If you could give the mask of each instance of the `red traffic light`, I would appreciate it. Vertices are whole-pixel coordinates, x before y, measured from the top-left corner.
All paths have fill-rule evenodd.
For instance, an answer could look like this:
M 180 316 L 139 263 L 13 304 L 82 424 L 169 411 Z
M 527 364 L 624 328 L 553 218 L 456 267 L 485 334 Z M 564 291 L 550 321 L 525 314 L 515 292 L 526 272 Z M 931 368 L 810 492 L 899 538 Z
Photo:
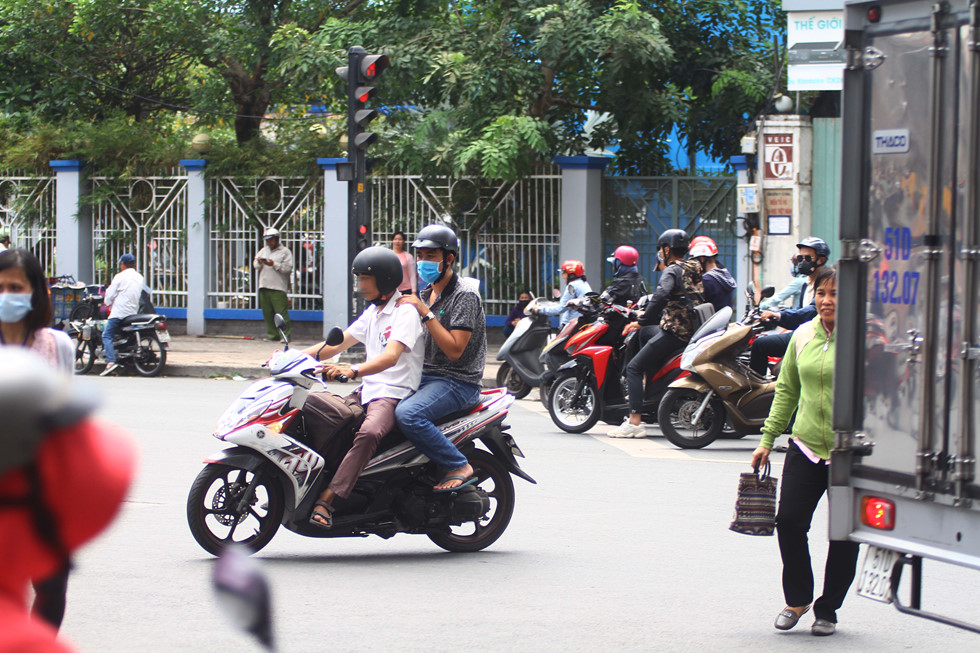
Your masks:
M 363 104 L 377 95 L 377 91 L 375 87 L 369 86 L 361 86 L 356 88 L 355 96 L 358 102 Z
M 387 55 L 366 55 L 361 59 L 360 66 L 360 71 L 362 79 L 366 81 L 371 81 L 378 77 L 389 65 L 389 59 Z
M 359 226 L 358 230 L 359 234 L 364 235 L 367 233 L 367 226 L 363 224 Z

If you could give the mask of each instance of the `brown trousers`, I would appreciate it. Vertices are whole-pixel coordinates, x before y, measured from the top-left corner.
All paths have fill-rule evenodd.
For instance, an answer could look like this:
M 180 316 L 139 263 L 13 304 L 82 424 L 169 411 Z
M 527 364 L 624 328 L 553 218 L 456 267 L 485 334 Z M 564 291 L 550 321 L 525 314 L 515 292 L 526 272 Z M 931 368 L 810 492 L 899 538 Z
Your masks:
M 376 451 L 381 440 L 395 426 L 395 408 L 400 400 L 391 398 L 379 398 L 371 401 L 365 408 L 365 418 L 354 437 L 353 445 L 341 462 L 329 486 L 336 495 L 345 498 L 349 496 L 358 478 Z

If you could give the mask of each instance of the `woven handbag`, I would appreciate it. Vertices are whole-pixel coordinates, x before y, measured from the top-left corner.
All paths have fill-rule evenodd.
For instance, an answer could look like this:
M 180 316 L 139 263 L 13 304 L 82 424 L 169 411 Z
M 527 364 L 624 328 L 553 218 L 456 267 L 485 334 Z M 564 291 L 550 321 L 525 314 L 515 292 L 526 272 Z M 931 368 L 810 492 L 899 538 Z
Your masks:
M 766 536 L 773 535 L 775 528 L 776 502 L 777 479 L 770 474 L 770 464 L 767 462 L 762 473 L 757 469 L 750 473 L 740 474 L 734 518 L 729 527 L 733 531 L 749 535 Z

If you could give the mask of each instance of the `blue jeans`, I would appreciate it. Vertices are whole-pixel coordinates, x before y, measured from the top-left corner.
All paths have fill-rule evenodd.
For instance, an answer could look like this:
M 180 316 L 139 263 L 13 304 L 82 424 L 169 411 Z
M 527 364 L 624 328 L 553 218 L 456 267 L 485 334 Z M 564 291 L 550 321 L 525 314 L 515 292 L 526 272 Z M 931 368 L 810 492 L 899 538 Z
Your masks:
M 433 462 L 447 470 L 455 470 L 467 465 L 467 459 L 442 433 L 433 422 L 452 413 L 475 405 L 480 395 L 480 386 L 439 376 L 423 374 L 419 387 L 416 393 L 400 401 L 395 410 L 396 420 L 401 431 L 415 446 Z
M 102 333 L 102 338 L 105 356 L 107 363 L 115 362 L 116 356 L 113 341 L 118 333 L 122 318 L 109 318 L 106 322 L 104 329 Z

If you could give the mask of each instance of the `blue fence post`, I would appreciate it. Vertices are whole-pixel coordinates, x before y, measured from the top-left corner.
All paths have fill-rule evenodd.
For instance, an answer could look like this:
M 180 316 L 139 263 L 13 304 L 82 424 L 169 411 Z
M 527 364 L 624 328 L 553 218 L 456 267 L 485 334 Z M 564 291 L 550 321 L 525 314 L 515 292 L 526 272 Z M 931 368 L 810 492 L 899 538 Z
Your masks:
M 584 262 L 586 274 L 601 286 L 604 259 L 602 225 L 602 172 L 610 159 L 606 157 L 574 156 L 558 156 L 553 160 L 560 166 L 562 178 L 561 193 L 559 260 L 575 259 Z
M 84 173 L 85 162 L 76 160 L 49 161 L 49 166 L 55 170 L 56 179 L 56 275 L 73 275 L 76 279 L 90 283 L 94 282 L 93 235 L 91 212 L 89 207 L 81 201 L 88 191 L 88 182 Z
M 350 321 L 348 313 L 352 287 L 350 281 L 347 250 L 349 222 L 348 217 L 348 183 L 337 179 L 337 165 L 348 161 L 343 158 L 318 158 L 317 161 L 323 171 L 323 195 L 324 211 L 323 230 L 324 254 L 320 262 L 322 274 L 321 285 L 323 296 L 323 334 L 325 338 L 330 329 L 335 326 L 346 328 Z
M 187 214 L 187 248 L 186 252 L 187 288 L 186 328 L 188 335 L 202 335 L 206 334 L 205 310 L 207 301 L 209 246 L 209 227 L 206 208 L 206 185 L 204 175 L 207 160 L 203 159 L 180 160 L 180 164 L 187 172 L 186 206 Z

